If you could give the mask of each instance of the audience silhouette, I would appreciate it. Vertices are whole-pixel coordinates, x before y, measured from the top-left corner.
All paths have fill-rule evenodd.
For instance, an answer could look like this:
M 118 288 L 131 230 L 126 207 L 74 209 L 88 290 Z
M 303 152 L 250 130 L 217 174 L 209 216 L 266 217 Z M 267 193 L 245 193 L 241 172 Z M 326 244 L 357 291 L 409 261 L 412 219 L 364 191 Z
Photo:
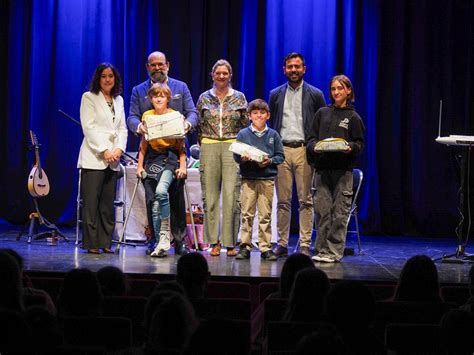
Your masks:
M 287 308 L 283 320 L 288 321 L 313 322 L 322 321 L 326 301 L 326 297 L 330 288 L 330 282 L 325 272 L 316 268 L 309 268 L 299 271 L 296 275 L 290 295 Z
M 310 257 L 304 254 L 300 253 L 294 253 L 286 258 L 281 271 L 279 283 L 279 290 L 276 292 L 271 294 L 269 297 L 274 298 L 289 298 L 289 297 L 293 284 L 296 274 L 301 270 L 307 268 L 315 268 L 314 264 Z
M 128 290 L 128 281 L 126 276 L 119 267 L 111 266 L 105 266 L 97 271 L 96 275 L 102 292 L 104 296 L 123 296 L 127 294 Z
M 402 269 L 396 288 L 393 300 L 398 301 L 425 302 L 441 302 L 440 291 L 437 268 L 432 259 L 425 255 L 416 255 L 407 260 Z
M 387 349 L 381 337 L 378 323 L 374 323 L 376 313 L 380 317 L 381 305 L 398 304 L 430 305 L 442 302 L 436 265 L 429 257 L 422 255 L 413 256 L 403 266 L 392 302 L 376 302 L 367 285 L 356 281 L 336 281 L 332 286 L 328 277 L 324 271 L 315 267 L 310 258 L 302 254 L 293 254 L 286 259 L 281 272 L 279 290 L 268 297 L 289 299 L 282 321 L 291 326 L 300 327 L 306 323 L 312 323 L 306 332 L 298 334 L 298 346 L 293 351 L 297 354 L 387 354 Z M 127 297 L 127 278 L 120 269 L 108 265 L 95 274 L 87 269 L 74 269 L 65 274 L 57 302 L 59 317 L 42 301 L 33 306 L 26 296 L 35 296 L 46 291 L 32 289 L 32 284 L 22 285 L 23 258 L 13 250 L 0 249 L 0 278 L 3 287 L 0 293 L 0 353 L 21 352 L 52 353 L 85 350 L 76 344 L 70 345 L 62 326 L 66 319 L 90 319 L 92 323 L 101 314 L 103 295 L 119 298 L 126 304 L 127 299 L 134 300 L 139 297 Z M 141 309 L 136 307 L 143 336 L 129 348 L 131 342 L 124 342 L 123 351 L 151 354 L 191 354 L 195 353 L 248 354 L 252 343 L 252 353 L 262 351 L 260 338 L 249 338 L 249 320 L 224 319 L 217 314 L 204 319 L 198 319 L 194 306 L 205 298 L 210 275 L 207 261 L 200 253 L 190 253 L 178 259 L 176 281 L 160 281 L 145 303 L 142 297 Z M 461 309 L 448 311 L 443 308 L 441 321 L 431 322 L 441 336 L 436 340 L 442 354 L 472 354 L 474 350 L 474 316 L 472 312 L 474 301 L 474 266 L 469 273 L 469 284 L 471 297 Z M 252 313 L 254 318 L 262 309 L 262 304 Z
M 179 353 L 187 344 L 191 336 L 194 332 L 199 322 L 196 317 L 192 306 L 185 296 L 177 292 L 168 290 L 169 291 L 160 291 L 153 294 L 147 307 L 146 312 L 148 334 L 145 349 L 145 353 L 155 354 L 153 353 L 175 352 Z
M 0 308 L 3 308 L 14 311 L 23 311 L 24 307 L 23 302 L 23 289 L 21 281 L 21 274 L 19 264 L 11 254 L 7 251 L 1 249 L 0 254 L 0 279 L 2 283 L 2 290 L 0 293 Z
M 384 345 L 380 340 L 376 338 L 372 331 L 372 326 L 375 319 L 375 299 L 367 286 L 357 281 L 339 281 L 330 290 L 327 297 L 327 313 L 330 322 L 335 325 L 341 335 L 346 348 L 349 353 L 358 354 L 380 354 L 385 353 Z
M 177 271 L 176 280 L 184 287 L 186 295 L 190 299 L 198 299 L 206 297 L 207 286 L 210 276 L 207 260 L 200 253 L 194 252 L 180 257 L 177 264 Z
M 97 316 L 101 314 L 101 309 L 103 297 L 96 275 L 91 271 L 87 269 L 75 269 L 68 272 L 65 276 L 58 300 L 59 316 Z

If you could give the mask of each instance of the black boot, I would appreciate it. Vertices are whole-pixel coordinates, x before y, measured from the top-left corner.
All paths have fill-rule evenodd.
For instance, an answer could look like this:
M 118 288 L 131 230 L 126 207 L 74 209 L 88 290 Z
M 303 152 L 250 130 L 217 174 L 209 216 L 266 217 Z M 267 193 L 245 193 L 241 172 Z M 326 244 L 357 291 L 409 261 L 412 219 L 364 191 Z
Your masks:
M 180 255 L 184 255 L 190 253 L 190 251 L 186 245 L 182 242 L 175 241 L 175 254 Z

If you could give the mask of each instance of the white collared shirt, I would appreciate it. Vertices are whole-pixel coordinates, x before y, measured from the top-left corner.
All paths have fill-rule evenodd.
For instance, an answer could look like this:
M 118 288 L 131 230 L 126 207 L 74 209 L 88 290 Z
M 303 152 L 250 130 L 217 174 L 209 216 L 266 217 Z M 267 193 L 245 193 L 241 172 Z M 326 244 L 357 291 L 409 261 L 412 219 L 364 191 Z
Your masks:
M 300 142 L 305 140 L 303 125 L 302 106 L 303 81 L 295 90 L 288 83 L 284 101 L 282 123 L 280 134 L 284 142 Z

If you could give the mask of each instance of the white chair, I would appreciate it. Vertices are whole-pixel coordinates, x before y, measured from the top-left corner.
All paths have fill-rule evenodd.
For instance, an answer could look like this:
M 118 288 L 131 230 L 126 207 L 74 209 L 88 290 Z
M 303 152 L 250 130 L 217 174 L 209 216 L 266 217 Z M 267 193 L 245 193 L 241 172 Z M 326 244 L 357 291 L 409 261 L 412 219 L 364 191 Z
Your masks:
M 121 208 L 121 219 L 116 219 L 115 223 L 119 223 L 124 224 L 126 215 L 126 174 L 125 167 L 121 164 L 119 164 L 119 170 L 117 176 L 117 191 L 120 191 L 120 195 L 116 196 L 114 201 L 114 205 L 115 209 Z M 82 223 L 82 217 L 81 213 L 83 204 L 80 194 L 81 188 L 81 169 L 79 169 L 78 188 L 76 203 L 76 233 L 75 244 L 78 245 L 79 243 L 80 227 Z M 126 243 L 126 240 L 122 241 Z

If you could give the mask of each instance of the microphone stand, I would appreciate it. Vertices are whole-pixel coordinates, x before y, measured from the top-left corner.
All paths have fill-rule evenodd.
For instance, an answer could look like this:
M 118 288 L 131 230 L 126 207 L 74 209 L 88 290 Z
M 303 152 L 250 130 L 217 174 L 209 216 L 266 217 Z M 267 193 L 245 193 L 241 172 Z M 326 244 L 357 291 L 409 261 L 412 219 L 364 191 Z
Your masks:
M 72 117 L 60 109 L 57 111 L 73 122 L 80 126 L 81 126 L 81 123 L 77 120 Z M 128 157 L 128 158 L 137 163 L 139 161 L 136 158 L 125 152 L 122 154 Z
M 119 241 L 112 240 L 113 243 L 117 243 L 118 244 L 117 249 L 118 251 L 120 249 L 120 245 L 129 245 L 135 247 L 136 247 L 136 245 L 132 243 L 126 242 L 126 238 L 124 238 L 125 234 L 125 230 L 131 210 L 138 183 L 134 190 L 134 194 L 132 198 L 132 202 L 128 213 L 126 217 L 125 221 L 123 221 L 123 230 L 120 237 Z M 60 109 L 58 109 L 59 114 L 60 113 L 71 121 L 80 126 L 81 126 L 81 122 L 77 120 L 71 116 Z M 137 163 L 138 161 L 136 158 L 125 152 L 122 154 L 128 157 L 128 158 Z M 78 232 L 76 232 L 76 244 L 78 244 Z M 124 175 L 126 175 L 126 171 L 124 168 Z M 124 189 L 125 191 L 125 187 L 124 185 Z M 124 208 L 123 205 L 122 208 Z M 77 202 L 80 203 L 82 202 Z

